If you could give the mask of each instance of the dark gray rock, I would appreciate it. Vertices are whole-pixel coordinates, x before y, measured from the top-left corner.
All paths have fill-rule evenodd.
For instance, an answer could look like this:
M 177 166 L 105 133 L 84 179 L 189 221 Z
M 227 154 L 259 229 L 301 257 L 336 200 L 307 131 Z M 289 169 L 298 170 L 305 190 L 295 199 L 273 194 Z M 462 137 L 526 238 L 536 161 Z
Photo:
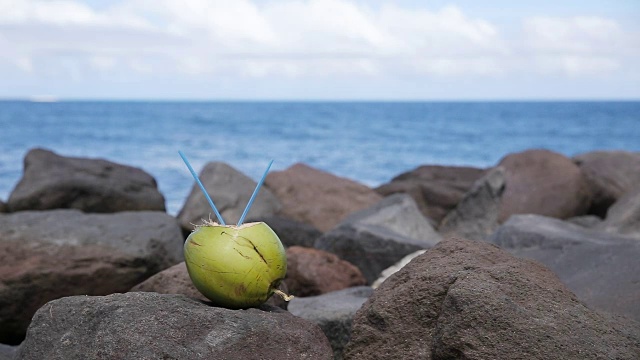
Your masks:
M 13 360 L 16 354 L 19 347 L 17 346 L 12 346 L 4 344 L 0 344 L 0 360 Z
M 498 221 L 500 212 L 500 205 L 501 197 L 505 187 L 505 180 L 504 169 L 498 166 L 492 169 L 484 176 L 475 182 L 471 188 L 464 196 L 460 202 L 442 221 L 439 228 L 440 232 L 448 236 L 457 236 L 470 239 L 480 240 L 484 239 L 492 233 L 499 225 Z
M 384 199 L 374 206 L 351 215 L 337 227 L 316 240 L 314 247 L 334 253 L 343 259 L 353 264 L 361 270 L 369 285 L 376 280 L 383 270 L 394 264 L 405 256 L 418 250 L 428 248 L 440 241 L 441 237 L 431 226 L 425 217 L 421 214 L 412 198 L 405 194 L 395 194 Z
M 175 219 L 163 212 L 138 211 L 109 214 L 88 214 L 75 210 L 53 210 L 49 211 L 27 211 L 0 215 L 0 343 L 17 344 L 22 340 L 31 318 L 37 309 L 48 301 L 65 296 L 85 294 L 94 295 L 104 295 L 116 292 L 123 292 L 159 271 L 182 261 L 182 235 Z
M 290 302 L 289 311 L 294 315 L 305 319 L 319 325 L 329 340 L 333 351 L 335 360 L 339 360 L 343 358 L 342 354 L 345 346 L 348 342 L 350 337 L 352 321 L 357 311 L 372 293 L 373 291 L 370 287 L 364 286 L 359 286 L 311 297 L 299 298 L 295 298 Z
M 219 162 L 208 162 L 198 176 L 227 224 L 236 224 L 243 212 L 257 184 L 252 179 L 225 163 Z M 198 185 L 194 183 L 192 189 L 177 217 L 182 228 L 189 231 L 193 230 L 195 224 L 202 224 L 202 219 L 218 221 L 206 198 Z M 259 192 L 251 209 L 247 215 L 249 217 L 262 217 L 275 215 L 281 209 L 281 204 L 269 189 L 262 187 Z
M 247 222 L 266 222 L 278 236 L 285 247 L 296 246 L 309 247 L 313 247 L 314 241 L 323 234 L 320 231 L 311 225 L 306 223 L 278 216 L 265 217 L 253 218 Z
M 456 206 L 475 181 L 482 177 L 486 170 L 480 168 L 449 166 L 423 165 L 411 171 L 396 176 L 388 183 L 380 186 L 374 190 L 385 197 L 397 193 L 406 193 L 412 197 L 423 214 L 435 224 L 439 224 L 446 214 Z
M 381 284 L 356 314 L 352 327 L 351 339 L 344 352 L 346 359 L 578 359 L 638 359 L 640 355 L 640 324 L 615 318 L 592 311 L 578 300 L 558 279 L 551 271 L 534 261 L 517 258 L 494 245 L 485 242 L 456 239 L 446 239 L 416 258 Z
M 640 187 L 636 187 L 635 189 L 628 192 L 619 198 L 608 210 L 605 220 L 596 227 L 610 233 L 629 236 L 640 240 Z
M 626 193 L 636 186 L 640 183 L 640 152 L 612 151 L 594 151 L 574 156 L 573 160 L 580 168 L 592 194 L 592 201 L 589 213 L 604 217 L 609 207 Z
M 19 360 L 59 359 L 63 360 L 84 359 L 321 359 L 331 359 L 331 348 L 321 329 L 316 325 L 277 308 L 236 310 L 213 307 L 182 295 L 166 295 L 144 292 L 136 292 L 98 297 L 75 296 L 49 302 L 36 313 L 25 340 L 17 354 Z
M 33 149 L 28 152 L 24 160 L 24 175 L 11 193 L 7 204 L 10 212 L 29 210 L 44 210 L 64 208 L 77 209 L 87 212 L 107 213 L 111 212 L 148 210 L 157 211 L 165 211 L 165 199 L 158 190 L 156 180 L 143 170 L 100 159 L 65 157 L 43 149 Z
M 514 215 L 492 235 L 489 240 L 507 250 L 514 255 L 539 261 L 548 267 L 586 304 L 598 310 L 624 315 L 640 322 L 640 256 L 640 241 L 589 229 L 556 219 L 535 215 Z
M 1 200 L 0 201 L 0 213 L 4 213 L 8 212 L 8 208 L 6 203 Z
M 581 215 L 583 216 L 578 216 L 566 219 L 567 222 L 586 228 L 595 228 L 602 222 L 601 218 L 595 215 Z

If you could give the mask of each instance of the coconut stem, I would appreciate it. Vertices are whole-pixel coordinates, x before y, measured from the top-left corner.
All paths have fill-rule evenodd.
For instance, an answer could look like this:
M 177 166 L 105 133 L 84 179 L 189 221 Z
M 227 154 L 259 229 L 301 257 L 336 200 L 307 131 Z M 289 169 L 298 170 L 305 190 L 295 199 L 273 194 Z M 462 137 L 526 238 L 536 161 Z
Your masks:
M 178 151 L 181 157 L 194 178 L 196 182 L 199 186 L 210 205 L 218 219 L 221 225 L 226 225 L 221 215 L 213 202 L 211 198 L 208 194 L 204 186 L 200 180 L 184 154 L 182 151 Z
M 282 291 L 278 289 L 276 289 L 275 288 L 274 293 L 278 295 L 284 300 L 288 302 L 292 300 L 295 297 L 292 295 L 288 295 Z
M 260 188 L 262 185 L 268 173 L 270 168 L 272 165 L 274 160 L 271 160 L 269 164 L 257 185 L 254 191 L 237 224 L 238 228 L 243 223 L 246 216 L 256 198 Z

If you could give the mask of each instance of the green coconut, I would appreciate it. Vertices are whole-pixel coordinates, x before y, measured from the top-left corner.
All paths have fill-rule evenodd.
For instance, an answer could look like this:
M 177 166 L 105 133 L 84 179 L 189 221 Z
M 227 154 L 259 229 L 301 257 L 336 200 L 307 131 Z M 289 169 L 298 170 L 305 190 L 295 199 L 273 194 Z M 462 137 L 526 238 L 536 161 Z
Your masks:
M 184 245 L 184 256 L 189 275 L 196 288 L 216 305 L 235 309 L 259 306 L 275 293 L 281 295 L 287 302 L 291 298 L 277 289 L 286 274 L 287 262 L 285 250 L 280 240 L 273 230 L 263 221 L 239 225 L 220 225 L 212 222 L 197 227 L 188 237 Z

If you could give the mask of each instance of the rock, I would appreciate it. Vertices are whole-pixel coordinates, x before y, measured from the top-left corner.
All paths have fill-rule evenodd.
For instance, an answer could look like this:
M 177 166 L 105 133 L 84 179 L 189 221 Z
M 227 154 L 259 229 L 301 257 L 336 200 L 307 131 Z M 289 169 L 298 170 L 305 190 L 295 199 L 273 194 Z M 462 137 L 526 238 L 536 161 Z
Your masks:
M 589 229 L 556 219 L 535 215 L 518 215 L 512 217 L 495 232 L 489 240 L 507 250 L 514 255 L 539 261 L 554 271 L 561 281 L 584 302 L 595 309 L 623 315 L 640 321 L 640 250 L 640 241 Z
M 400 261 L 395 264 L 382 271 L 379 277 L 375 280 L 371 286 L 374 290 L 375 289 L 390 276 L 408 264 L 412 260 L 416 257 L 426 252 L 426 250 L 419 250 L 403 257 Z
M 8 212 L 8 208 L 6 203 L 1 200 L 0 201 L 0 213 L 4 213 Z
M 264 311 L 260 309 L 235 310 L 213 307 L 182 295 L 170 295 L 142 292 L 97 297 L 73 296 L 49 302 L 36 313 L 25 340 L 17 354 L 18 360 L 55 359 L 198 359 L 331 359 L 332 351 L 326 338 L 318 326 L 281 310 Z
M 329 173 L 312 168 L 304 164 L 298 163 L 283 171 L 270 172 L 265 181 L 265 186 L 269 189 L 279 198 L 283 205 L 282 214 L 287 217 L 310 224 L 324 232 L 331 229 L 344 219 L 348 215 L 354 212 L 371 206 L 383 198 L 366 186 L 345 178 L 338 177 Z
M 590 206 L 591 196 L 581 171 L 570 159 L 560 154 L 545 150 L 528 150 L 523 152 L 511 154 L 503 158 L 499 163 L 505 170 L 505 181 L 506 185 L 501 199 L 499 222 L 504 222 L 513 214 L 535 214 L 564 219 L 585 214 Z
M 0 344 L 0 360 L 13 360 L 16 354 L 19 347 L 17 346 L 12 346 L 4 344 Z
M 352 215 L 336 228 L 317 239 L 313 247 L 331 252 L 348 261 L 360 269 L 369 284 L 378 278 L 381 272 L 407 255 L 418 250 L 429 248 L 442 239 L 439 234 L 435 232 L 425 217 L 421 214 L 412 198 L 405 194 L 395 194 L 384 199 L 374 206 Z
M 592 194 L 592 202 L 589 213 L 604 217 L 609 207 L 616 201 L 640 182 L 640 153 L 636 152 L 616 151 L 595 151 L 578 155 L 573 158 L 574 161 L 580 168 Z
M 492 233 L 498 226 L 501 199 L 505 188 L 505 169 L 499 166 L 492 169 L 484 176 L 475 182 L 471 188 L 464 196 L 460 202 L 443 220 L 439 227 L 439 231 L 450 236 L 457 236 L 470 239 L 480 240 L 484 239 Z
M 302 318 L 319 325 L 329 340 L 333 350 L 334 360 L 340 360 L 343 358 L 343 351 L 350 338 L 352 321 L 357 311 L 372 293 L 372 288 L 364 286 L 358 286 L 321 295 L 303 298 L 295 298 L 291 301 L 289 311 L 294 315 Z
M 52 210 L 48 211 L 27 211 L 0 215 L 0 343 L 17 344 L 22 340 L 31 318 L 37 309 L 48 301 L 65 296 L 85 294 L 100 295 L 126 291 L 148 277 L 182 260 L 182 235 L 175 219 L 163 212 L 138 211 L 109 214 L 88 214 L 75 210 Z
M 193 284 L 190 278 L 184 261 L 181 262 L 154 275 L 130 289 L 131 292 L 154 292 L 162 294 L 182 294 L 189 297 L 207 302 L 210 301 L 198 291 Z
M 412 197 L 423 214 L 438 225 L 446 214 L 456 206 L 475 181 L 484 175 L 485 170 L 471 167 L 441 166 L 429 166 L 425 165 L 397 176 L 387 183 L 374 190 L 385 197 L 396 193 L 407 193 Z
M 221 162 L 208 162 L 199 174 L 200 179 L 224 220 L 228 224 L 236 224 L 243 212 L 257 184 L 252 179 L 226 164 Z M 177 216 L 182 228 L 189 231 L 193 230 L 195 224 L 202 224 L 202 219 L 218 221 L 208 202 L 198 185 L 194 183 L 188 198 Z M 261 188 L 247 216 L 255 217 L 272 216 L 280 210 L 281 204 L 269 189 Z
M 250 220 L 256 222 L 264 222 L 270 226 L 278 236 L 285 247 L 295 246 L 312 247 L 315 240 L 323 234 L 312 225 L 278 216 L 267 217 L 255 218 Z
M 154 292 L 162 294 L 181 294 L 205 302 L 210 302 L 207 298 L 198 291 L 193 284 L 190 278 L 184 261 L 183 261 L 156 274 L 139 284 L 130 289 L 131 292 Z M 279 307 L 285 310 L 287 309 L 287 302 L 278 296 L 273 295 L 266 303 L 272 306 Z M 285 293 L 289 293 L 284 281 L 278 288 Z
M 158 189 L 155 179 L 143 170 L 100 159 L 65 157 L 43 149 L 33 149 L 28 152 L 24 160 L 24 174 L 10 195 L 7 204 L 10 212 L 29 210 L 44 210 L 64 208 L 77 209 L 86 212 L 108 213 L 112 212 L 149 210 L 156 211 L 165 211 L 165 199 Z
M 602 358 L 637 359 L 640 355 L 640 324 L 629 321 L 618 320 L 591 310 L 581 303 L 557 278 L 552 272 L 536 262 L 517 258 L 494 245 L 483 242 L 448 238 L 415 259 L 380 285 L 357 313 L 353 321 L 351 339 L 345 350 L 345 359 L 598 359 Z
M 599 217 L 594 215 L 581 215 L 583 216 L 578 216 L 566 219 L 567 222 L 586 228 L 594 228 L 598 226 L 602 221 L 603 220 Z
M 628 192 L 617 200 L 608 210 L 605 220 L 597 225 L 597 227 L 607 232 L 615 234 L 620 234 L 640 239 L 640 187 L 636 187 L 635 189 Z
M 355 286 L 363 285 L 367 282 L 359 269 L 352 264 L 346 261 L 341 259 L 336 255 L 322 250 L 294 246 L 286 249 L 287 259 L 287 273 L 285 280 L 290 292 L 294 295 L 300 297 L 318 295 Z

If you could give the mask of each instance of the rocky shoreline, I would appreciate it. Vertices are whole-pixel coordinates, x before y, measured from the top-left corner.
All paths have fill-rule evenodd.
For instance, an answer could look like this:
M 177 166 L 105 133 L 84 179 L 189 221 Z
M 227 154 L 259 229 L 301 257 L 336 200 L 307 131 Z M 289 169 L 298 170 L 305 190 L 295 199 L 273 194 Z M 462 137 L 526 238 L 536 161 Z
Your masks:
M 498 164 L 488 169 L 423 165 L 375 189 L 301 164 L 269 174 L 248 218 L 267 222 L 279 236 L 287 249 L 288 275 L 280 287 L 297 296 L 289 303 L 273 298 L 257 309 L 231 310 L 212 306 L 192 285 L 183 262 L 182 244 L 194 225 L 212 216 L 208 203 L 195 185 L 177 216 L 169 216 L 154 178 L 140 169 L 100 159 L 70 158 L 42 149 L 32 149 L 24 158 L 24 174 L 6 202 L 0 201 L 0 359 L 279 359 L 639 359 L 640 351 L 640 152 L 596 151 L 569 158 L 551 151 L 534 149 L 505 156 Z M 210 162 L 200 171 L 200 177 L 228 224 L 237 221 L 256 183 L 226 163 Z

